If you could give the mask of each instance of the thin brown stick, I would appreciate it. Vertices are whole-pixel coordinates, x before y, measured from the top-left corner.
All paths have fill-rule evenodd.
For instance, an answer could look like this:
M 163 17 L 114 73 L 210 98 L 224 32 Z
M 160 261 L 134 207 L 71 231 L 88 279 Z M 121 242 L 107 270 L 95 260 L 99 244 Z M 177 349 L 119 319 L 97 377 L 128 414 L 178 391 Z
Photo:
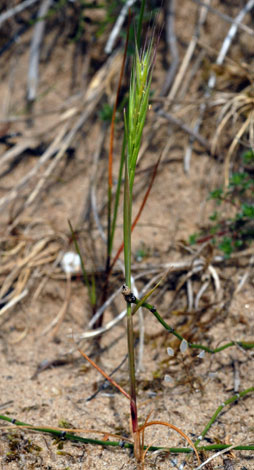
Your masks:
M 178 126 L 187 133 L 195 140 L 201 144 L 204 148 L 211 152 L 211 147 L 209 142 L 197 132 L 191 128 L 186 124 L 182 121 L 171 114 L 167 113 L 163 110 L 159 110 L 157 114 L 162 117 L 163 117 L 174 124 Z
M 154 420 L 155 421 L 145 422 L 145 424 L 138 429 L 138 432 L 142 432 L 145 428 L 156 425 L 162 425 L 170 428 L 174 430 L 187 440 L 187 441 L 194 451 L 195 453 L 199 464 L 201 464 L 200 458 L 197 450 L 194 444 L 188 436 L 180 429 L 174 425 L 173 424 L 162 421 Z
M 130 401 L 131 401 L 131 398 L 129 394 L 107 374 L 91 359 L 82 351 L 79 348 L 78 350 L 83 357 L 102 375 L 105 378 L 115 387 Z

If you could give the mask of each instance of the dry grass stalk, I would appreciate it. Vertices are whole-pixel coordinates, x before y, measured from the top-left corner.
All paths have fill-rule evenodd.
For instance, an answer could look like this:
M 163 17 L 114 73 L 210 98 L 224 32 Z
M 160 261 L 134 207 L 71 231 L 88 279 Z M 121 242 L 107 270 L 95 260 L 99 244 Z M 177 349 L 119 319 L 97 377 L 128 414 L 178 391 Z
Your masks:
M 253 8 L 254 2 L 253 0 L 249 0 L 246 5 L 242 8 L 236 17 L 225 38 L 223 42 L 220 50 L 216 60 L 216 65 L 222 65 L 228 52 L 234 38 L 242 21 L 247 13 Z M 195 132 L 199 132 L 200 127 L 203 121 L 204 114 L 206 109 L 206 103 L 204 102 L 200 107 L 199 116 L 195 123 L 193 128 Z M 211 96 L 211 93 L 215 86 L 216 82 L 216 76 L 213 71 L 210 75 L 207 86 L 207 90 L 204 96 L 206 99 Z M 190 141 L 189 145 L 186 150 L 185 160 L 189 162 L 187 164 L 189 168 L 189 166 L 192 150 L 192 142 Z M 225 169 L 225 182 L 228 177 L 228 167 L 231 153 L 230 152 L 226 160 Z M 198 2 L 204 6 L 204 3 L 197 0 L 197 4 Z M 252 34 L 254 32 L 251 30 Z
M 253 148 L 254 122 L 254 98 L 252 95 L 252 86 L 249 86 L 240 93 L 224 94 L 215 96 L 215 103 L 219 101 L 221 108 L 219 115 L 219 123 L 212 144 L 212 152 L 214 153 L 218 145 L 220 137 L 231 119 L 234 124 L 240 122 L 240 127 L 233 138 L 230 146 L 226 154 L 225 160 L 224 181 L 225 188 L 227 187 L 229 182 L 230 163 L 232 156 L 245 133 L 249 133 L 250 139 L 250 147 Z
M 27 95 L 28 105 L 32 105 L 36 99 L 38 83 L 39 81 L 39 63 L 41 43 L 42 43 L 46 23 L 45 18 L 52 3 L 52 0 L 43 0 L 39 8 L 37 17 L 37 21 L 34 28 L 34 32 L 30 48 L 30 55 L 28 72 L 27 91 Z
M 22 12 L 22 11 L 36 3 L 37 3 L 38 0 L 26 0 L 21 3 L 10 9 L 0 15 L 0 26 L 6 21 L 8 20 L 18 13 Z
M 32 236 L 30 239 L 28 235 L 25 240 L 21 240 L 14 248 L 2 252 L 2 256 L 3 262 L 0 270 L 0 274 L 3 278 L 0 294 L 1 301 L 7 303 L 1 308 L 0 315 L 2 315 L 11 309 L 15 305 L 30 294 L 32 286 L 36 283 L 38 278 L 42 279 L 41 283 L 48 278 L 48 266 L 57 266 L 54 264 L 59 258 L 59 254 L 62 250 L 63 238 L 53 234 L 44 236 L 41 240 L 34 240 Z M 67 288 L 67 293 L 69 292 Z
M 76 135 L 93 113 L 101 98 L 104 92 L 108 82 L 117 71 L 121 58 L 119 52 L 112 56 L 104 63 L 99 71 L 93 76 L 83 99 L 79 107 L 63 113 L 59 120 L 58 124 L 67 119 L 67 122 L 41 157 L 39 161 L 29 173 L 23 177 L 9 193 L 0 199 L 0 210 L 6 207 L 6 205 L 21 197 L 21 192 L 26 188 L 27 184 L 33 180 L 39 179 L 30 193 L 22 208 L 20 209 L 21 213 L 26 208 L 31 205 L 40 194 L 50 176 L 55 170 L 59 163 L 65 156 L 65 152 L 71 144 Z M 15 151 L 12 149 L 3 156 L 5 162 L 10 163 L 11 160 L 19 155 L 29 146 L 35 146 L 38 141 L 29 139 L 23 143 L 15 147 Z M 49 160 L 56 151 L 57 153 L 52 161 L 45 170 L 40 178 L 39 171 Z M 80 116 L 72 126 L 71 123 L 73 117 L 80 109 L 84 109 Z M 44 134 L 46 135 L 53 131 L 51 125 L 51 129 L 47 129 Z M 40 140 L 44 136 L 40 136 Z
M 67 274 L 66 277 L 66 283 L 65 298 L 63 304 L 55 318 L 52 321 L 46 328 L 42 331 L 41 336 L 45 335 L 53 328 L 54 328 L 50 336 L 51 338 L 55 338 L 64 319 L 68 310 L 69 304 L 70 304 L 71 294 L 71 278 L 69 274 Z
M 210 3 L 210 0 L 206 0 L 200 9 L 198 21 L 196 26 L 194 35 L 193 35 L 181 64 L 180 68 L 169 93 L 168 98 L 173 101 L 176 97 L 183 80 L 186 76 L 186 73 L 193 56 L 200 34 L 200 30 L 206 21 L 207 11 L 206 5 Z

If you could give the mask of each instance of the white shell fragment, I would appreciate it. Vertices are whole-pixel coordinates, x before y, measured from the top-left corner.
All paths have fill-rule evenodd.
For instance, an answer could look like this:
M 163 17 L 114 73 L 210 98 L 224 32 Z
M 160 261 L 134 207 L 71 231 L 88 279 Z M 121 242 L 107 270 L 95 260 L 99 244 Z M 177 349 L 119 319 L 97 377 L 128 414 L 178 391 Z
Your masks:
M 66 252 L 63 256 L 63 257 L 61 261 L 61 266 L 64 272 L 67 274 L 67 273 L 74 274 L 80 273 L 81 269 L 81 265 L 80 258 L 78 254 L 73 252 Z
M 181 341 L 180 348 L 181 353 L 185 353 L 187 351 L 188 347 L 188 342 L 184 339 Z
M 166 374 L 164 377 L 164 381 L 171 384 L 174 384 L 174 380 L 170 375 Z
M 174 350 L 170 347 L 168 347 L 167 350 L 167 354 L 171 357 L 175 356 L 174 355 Z
M 203 359 L 205 355 L 205 351 L 203 350 L 198 354 L 198 358 Z

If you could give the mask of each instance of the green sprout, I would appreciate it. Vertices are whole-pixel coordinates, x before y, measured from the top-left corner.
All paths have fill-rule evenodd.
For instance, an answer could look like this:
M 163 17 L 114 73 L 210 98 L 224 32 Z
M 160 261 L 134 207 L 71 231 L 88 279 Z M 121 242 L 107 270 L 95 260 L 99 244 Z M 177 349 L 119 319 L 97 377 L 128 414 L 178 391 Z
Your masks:
M 126 140 L 125 165 L 124 207 L 124 250 L 125 280 L 127 287 L 131 289 L 131 236 L 132 214 L 132 203 L 133 187 L 137 160 L 140 148 L 142 135 L 149 104 L 149 99 L 151 82 L 154 59 L 153 54 L 153 41 L 152 39 L 140 54 L 137 41 L 135 48 L 135 54 L 130 84 L 128 108 L 124 115 Z M 127 326 L 128 346 L 129 364 L 131 407 L 132 428 L 134 434 L 138 429 L 138 421 L 136 401 L 136 388 L 135 369 L 134 346 L 133 329 L 131 303 L 127 302 Z
M 250 172 L 239 171 L 232 174 L 227 188 L 217 188 L 210 193 L 208 199 L 215 201 L 216 206 L 220 206 L 220 210 L 214 211 L 209 218 L 213 224 L 206 230 L 198 234 L 191 235 L 189 239 L 189 244 L 210 240 L 218 249 L 224 253 L 225 258 L 229 258 L 231 254 L 235 251 L 243 249 L 250 245 L 254 239 L 254 205 L 253 201 L 254 191 L 254 181 Z M 243 161 L 253 162 L 253 152 L 250 150 L 242 155 Z M 230 217 L 225 215 L 225 209 L 227 214 L 230 207 Z

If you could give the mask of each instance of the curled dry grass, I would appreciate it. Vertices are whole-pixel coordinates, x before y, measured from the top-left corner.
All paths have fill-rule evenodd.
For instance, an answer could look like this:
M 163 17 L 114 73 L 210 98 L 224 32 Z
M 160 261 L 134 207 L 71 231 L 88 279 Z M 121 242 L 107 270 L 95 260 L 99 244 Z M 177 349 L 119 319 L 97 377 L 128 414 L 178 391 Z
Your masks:
M 218 126 L 212 141 L 212 151 L 214 154 L 219 145 L 219 139 L 229 126 L 231 122 L 231 129 L 235 130 L 236 134 L 231 134 L 232 130 L 229 131 L 231 143 L 226 153 L 225 159 L 224 176 L 224 186 L 227 187 L 229 182 L 230 168 L 230 162 L 233 155 L 244 136 L 247 136 L 248 142 L 248 146 L 254 149 L 254 92 L 253 86 L 252 84 L 239 93 L 217 93 L 214 102 L 219 108 L 218 117 Z

